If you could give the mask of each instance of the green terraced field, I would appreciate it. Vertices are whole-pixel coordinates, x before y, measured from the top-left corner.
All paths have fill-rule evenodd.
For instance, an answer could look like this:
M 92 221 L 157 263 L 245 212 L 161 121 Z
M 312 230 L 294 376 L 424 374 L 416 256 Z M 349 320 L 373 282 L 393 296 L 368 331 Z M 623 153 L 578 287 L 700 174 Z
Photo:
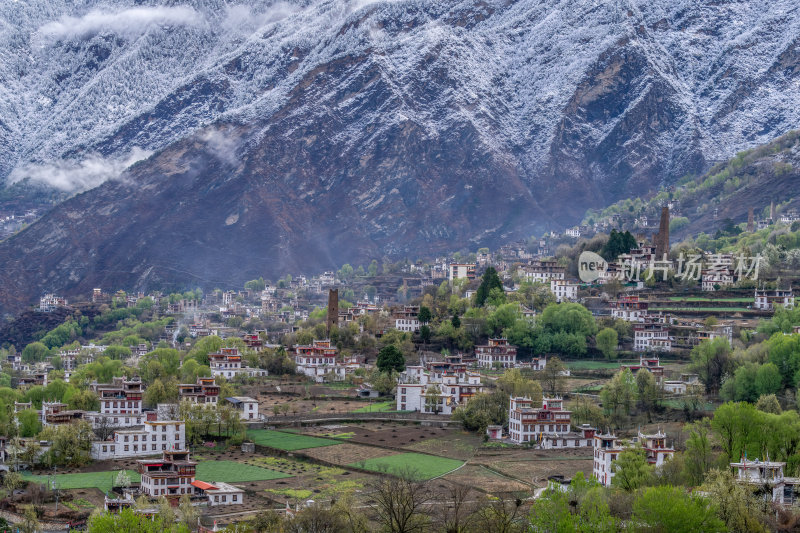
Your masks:
M 286 451 L 290 451 L 341 444 L 334 440 L 308 436 L 273 430 L 256 429 L 247 431 L 247 437 L 256 444 L 274 448 Z
M 396 475 L 409 477 L 418 480 L 428 480 L 448 473 L 463 465 L 462 461 L 447 458 L 415 453 L 402 453 L 394 455 L 364 460 L 350 465 L 355 467 L 377 472 L 384 472 Z
M 196 472 L 196 478 L 203 481 L 210 482 L 226 482 L 231 483 L 269 480 L 290 477 L 289 475 L 283 473 L 268 469 L 233 461 L 207 461 L 198 464 Z
M 107 492 L 111 490 L 114 480 L 118 474 L 118 471 L 108 471 L 104 472 L 59 474 L 55 475 L 57 487 L 63 489 L 99 488 L 102 492 Z M 47 485 L 50 481 L 50 476 L 42 475 L 34 475 L 24 472 L 22 475 L 25 480 Z M 136 471 L 128 470 L 132 484 L 141 482 L 140 476 Z
M 209 482 L 227 482 L 231 483 L 268 480 L 289 477 L 289 475 L 264 468 L 231 461 L 204 461 L 198 463 L 196 475 L 197 479 Z M 59 474 L 55 475 L 58 488 L 63 489 L 97 488 L 103 492 L 109 491 L 119 471 L 106 471 L 103 472 Z M 50 476 L 42 475 L 32 475 L 23 472 L 23 478 L 37 483 L 46 484 L 50 482 Z M 137 471 L 127 470 L 132 483 L 139 483 L 141 479 Z
M 381 412 L 385 412 L 394 411 L 396 408 L 396 403 L 393 401 L 385 401 L 383 402 L 378 402 L 370 404 L 352 411 L 354 413 Z

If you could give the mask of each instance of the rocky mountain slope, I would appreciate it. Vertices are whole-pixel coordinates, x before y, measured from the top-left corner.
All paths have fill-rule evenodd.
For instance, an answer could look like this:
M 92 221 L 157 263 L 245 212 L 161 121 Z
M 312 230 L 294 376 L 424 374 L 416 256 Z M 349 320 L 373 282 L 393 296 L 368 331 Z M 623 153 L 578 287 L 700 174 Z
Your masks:
M 636 223 L 643 215 L 657 223 L 663 206 L 669 204 L 673 206 L 671 214 L 682 219 L 679 224 L 673 223 L 672 240 L 673 244 L 683 238 L 704 233 L 712 235 L 730 223 L 739 224 L 747 222 L 750 208 L 754 213 L 754 222 L 768 218 L 773 209 L 776 223 L 782 214 L 786 214 L 793 210 L 800 211 L 800 131 L 792 131 L 769 143 L 750 150 L 742 151 L 729 160 L 716 164 L 705 174 L 692 178 L 688 177 L 673 186 L 662 188 L 657 194 L 644 198 L 622 200 L 602 210 L 590 210 L 584 219 L 586 223 L 616 218 L 614 224 L 636 231 L 640 230 Z
M 800 18 L 796 4 L 790 1 L 706 2 L 661 0 L 600 3 L 589 0 L 404 1 L 314 0 L 253 5 L 215 0 L 172 2 L 166 6 L 124 0 L 38 1 L 0 4 L 0 179 L 42 182 L 79 194 L 15 237 L 0 244 L 0 300 L 11 308 L 26 303 L 41 290 L 86 291 L 96 285 L 131 288 L 189 284 L 229 284 L 261 275 L 274 276 L 290 270 L 312 272 L 377 256 L 416 256 L 464 246 L 472 248 L 578 221 L 585 209 L 649 191 L 799 126 Z

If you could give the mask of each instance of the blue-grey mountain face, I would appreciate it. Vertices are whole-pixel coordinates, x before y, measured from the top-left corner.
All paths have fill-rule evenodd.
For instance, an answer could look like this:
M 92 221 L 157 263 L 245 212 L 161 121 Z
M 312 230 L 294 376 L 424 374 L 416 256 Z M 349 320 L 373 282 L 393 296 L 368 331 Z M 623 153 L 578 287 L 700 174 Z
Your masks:
M 375 256 L 411 256 L 464 246 L 472 248 L 578 220 L 586 208 L 643 193 L 800 125 L 800 12 L 792 1 L 710 2 L 662 0 L 633 2 L 557 1 L 319 1 L 246 4 L 213 0 L 159 4 L 130 1 L 40 1 L 0 3 L 0 179 L 11 182 L 27 179 L 71 191 L 84 191 L 0 247 L 2 297 L 12 304 L 26 301 L 41 290 L 86 291 L 97 285 L 132 288 L 174 283 L 223 284 L 295 270 L 310 272 Z

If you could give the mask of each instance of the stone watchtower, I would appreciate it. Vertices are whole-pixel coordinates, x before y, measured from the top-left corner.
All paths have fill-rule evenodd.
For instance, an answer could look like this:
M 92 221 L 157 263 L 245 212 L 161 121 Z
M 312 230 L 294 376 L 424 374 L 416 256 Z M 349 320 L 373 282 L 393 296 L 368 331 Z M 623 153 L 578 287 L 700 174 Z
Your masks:
M 329 292 L 327 312 L 327 331 L 329 336 L 333 328 L 338 326 L 339 301 L 338 300 L 338 289 L 330 289 Z
M 654 241 L 656 257 L 659 260 L 663 259 L 665 255 L 668 255 L 670 249 L 669 226 L 670 219 L 669 212 L 669 207 L 664 206 L 662 210 L 660 221 L 659 230 L 654 237 Z

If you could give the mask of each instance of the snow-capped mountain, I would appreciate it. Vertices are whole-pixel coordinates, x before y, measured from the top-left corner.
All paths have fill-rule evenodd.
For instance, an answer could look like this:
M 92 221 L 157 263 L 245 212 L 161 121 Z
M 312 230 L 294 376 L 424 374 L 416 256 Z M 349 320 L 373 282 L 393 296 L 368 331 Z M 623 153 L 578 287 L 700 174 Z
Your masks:
M 101 281 L 128 286 L 179 281 L 181 276 L 232 281 L 293 267 L 308 271 L 378 255 L 400 256 L 491 242 L 578 220 L 586 208 L 647 191 L 800 126 L 800 7 L 790 0 L 715 1 L 665 0 L 604 2 L 589 0 L 366 1 L 242 2 L 207 0 L 169 2 L 32 0 L 0 3 L 0 178 L 11 182 L 28 178 L 66 190 L 85 191 L 0 248 L 7 276 L 17 276 L 6 262 L 14 255 L 60 257 L 59 265 L 44 265 L 33 286 L 79 290 Z M 243 248 L 252 256 L 227 263 L 217 257 Z M 141 247 L 129 256 L 115 256 L 123 244 Z M 191 242 L 193 254 L 176 253 Z

